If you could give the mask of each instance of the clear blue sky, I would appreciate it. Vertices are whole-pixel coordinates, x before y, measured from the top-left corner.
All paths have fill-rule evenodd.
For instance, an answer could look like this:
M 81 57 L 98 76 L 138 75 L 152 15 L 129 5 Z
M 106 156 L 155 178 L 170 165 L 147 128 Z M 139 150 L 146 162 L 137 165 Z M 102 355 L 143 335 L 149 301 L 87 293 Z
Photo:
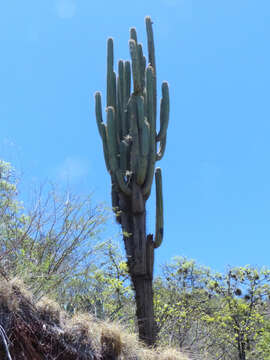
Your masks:
M 105 102 L 106 39 L 110 36 L 114 37 L 116 59 L 129 58 L 128 49 L 129 27 L 137 27 L 139 39 L 146 43 L 144 16 L 151 15 L 154 25 L 159 89 L 162 80 L 166 80 L 170 83 L 171 113 L 166 154 L 160 164 L 163 170 L 165 217 L 165 235 L 163 245 L 156 252 L 157 265 L 166 261 L 175 255 L 185 255 L 217 270 L 223 270 L 227 264 L 236 265 L 252 264 L 269 266 L 270 238 L 270 112 L 269 107 L 270 65 L 270 0 L 151 0 L 147 1 L 69 0 L 13 0 L 0 3 L 0 42 L 1 46 L 0 69 L 0 157 L 11 162 L 24 172 L 24 184 L 37 180 L 51 179 L 80 193 L 95 191 L 95 200 L 110 203 L 110 178 L 105 169 L 101 144 L 94 117 L 94 91 L 101 90 Z M 153 198 L 148 205 L 148 231 L 153 233 L 155 211 Z M 112 234 L 117 230 L 117 226 L 111 226 Z

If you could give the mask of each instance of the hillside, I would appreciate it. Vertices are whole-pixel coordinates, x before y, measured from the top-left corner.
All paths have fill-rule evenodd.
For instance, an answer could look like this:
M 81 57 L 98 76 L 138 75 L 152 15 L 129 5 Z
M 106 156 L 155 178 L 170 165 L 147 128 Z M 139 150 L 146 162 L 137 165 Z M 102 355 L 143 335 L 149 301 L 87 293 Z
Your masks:
M 126 333 L 120 325 L 111 323 L 98 321 L 88 314 L 77 314 L 72 317 L 60 309 L 59 305 L 48 299 L 43 299 L 36 303 L 31 295 L 17 279 L 11 281 L 1 280 L 0 285 L 0 332 L 2 339 L 0 350 L 0 358 L 12 360 L 65 360 L 131 360 L 190 360 L 187 356 L 172 349 L 163 349 L 149 350 L 139 343 L 135 335 Z

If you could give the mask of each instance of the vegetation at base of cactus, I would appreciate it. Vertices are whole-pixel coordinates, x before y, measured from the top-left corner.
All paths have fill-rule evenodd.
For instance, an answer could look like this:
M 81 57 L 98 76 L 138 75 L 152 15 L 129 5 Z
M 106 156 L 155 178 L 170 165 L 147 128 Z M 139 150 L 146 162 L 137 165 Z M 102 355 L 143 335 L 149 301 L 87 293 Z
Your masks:
M 102 140 L 104 156 L 107 169 L 111 175 L 112 191 L 112 204 L 116 217 L 117 222 L 121 224 L 128 262 L 128 267 L 135 291 L 139 332 L 140 339 L 150 345 L 154 344 L 156 336 L 153 306 L 153 292 L 152 288 L 154 253 L 154 249 L 161 245 L 163 238 L 163 206 L 161 168 L 154 169 L 156 162 L 162 158 L 165 151 L 167 131 L 169 119 L 169 90 L 167 81 L 162 83 L 162 97 L 160 105 L 160 122 L 158 134 L 156 124 L 157 110 L 156 66 L 152 23 L 150 17 L 146 17 L 146 25 L 148 44 L 148 64 L 143 52 L 142 45 L 138 43 L 136 29 L 131 27 L 129 45 L 131 62 L 120 60 L 118 64 L 118 75 L 114 70 L 114 57 L 113 40 L 109 38 L 107 44 L 107 96 L 106 103 L 107 121 L 103 123 L 102 112 L 101 95 L 98 91 L 95 95 L 95 107 L 98 130 Z M 150 195 L 154 174 L 156 185 L 156 232 L 154 240 L 152 234 L 146 235 L 146 218 L 145 204 Z

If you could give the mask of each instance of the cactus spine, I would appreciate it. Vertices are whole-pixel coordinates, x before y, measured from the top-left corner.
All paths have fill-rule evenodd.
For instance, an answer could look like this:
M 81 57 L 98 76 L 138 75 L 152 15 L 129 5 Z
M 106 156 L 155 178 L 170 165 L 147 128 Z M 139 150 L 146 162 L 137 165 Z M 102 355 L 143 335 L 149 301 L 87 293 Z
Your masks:
M 161 245 L 163 237 L 163 208 L 161 168 L 155 169 L 156 161 L 160 160 L 164 155 L 169 117 L 169 90 L 167 81 L 162 83 L 162 97 L 160 105 L 160 124 L 158 134 L 156 128 L 157 100 L 156 71 L 154 42 L 151 18 L 146 16 L 146 25 L 148 44 L 148 65 L 142 49 L 142 45 L 137 42 L 136 28 L 131 28 L 129 44 L 131 62 L 120 60 L 118 64 L 118 76 L 114 71 L 114 61 L 113 40 L 109 37 L 107 45 L 107 101 L 106 105 L 107 121 L 103 123 L 102 114 L 101 94 L 97 92 L 95 96 L 97 126 L 102 140 L 105 161 L 107 169 L 111 175 L 112 189 L 112 204 L 118 221 L 122 226 L 130 274 L 135 290 L 140 338 L 149 344 L 153 344 L 155 337 L 154 321 L 140 320 L 153 316 L 153 304 L 145 306 L 143 302 L 147 301 L 152 302 L 152 288 L 154 249 Z M 156 186 L 156 232 L 154 241 L 152 235 L 146 236 L 145 223 L 145 203 L 150 195 L 154 174 Z M 144 295 L 142 293 L 147 288 L 148 294 Z M 145 280 L 139 282 L 138 277 Z M 145 286 L 145 281 L 150 283 Z M 131 82 L 133 86 L 133 92 L 131 88 Z M 139 288 L 144 286 L 144 290 Z M 144 296 L 148 296 L 148 300 Z

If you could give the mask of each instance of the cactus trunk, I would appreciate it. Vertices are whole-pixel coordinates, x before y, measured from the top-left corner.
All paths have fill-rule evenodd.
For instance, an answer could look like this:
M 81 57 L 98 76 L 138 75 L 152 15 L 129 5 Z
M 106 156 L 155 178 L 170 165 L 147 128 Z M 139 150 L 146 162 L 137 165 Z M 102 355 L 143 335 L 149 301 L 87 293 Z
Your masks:
M 152 283 L 153 279 L 154 248 L 153 237 L 151 236 L 146 236 L 146 221 L 145 200 L 143 203 L 143 211 L 139 213 L 134 213 L 132 203 L 129 198 L 122 194 L 120 194 L 121 221 L 123 232 L 123 236 L 127 258 L 129 271 L 135 293 L 136 307 L 136 314 L 138 326 L 139 338 L 145 343 L 150 346 L 155 344 L 156 338 L 156 326 L 154 318 L 153 297 Z
M 146 345 L 151 346 L 155 345 L 156 339 L 156 329 L 157 329 L 154 315 L 153 296 L 153 292 L 152 279 L 150 279 L 146 276 L 133 276 L 132 279 L 133 287 L 134 285 L 136 304 L 136 313 L 138 324 L 139 337 Z
M 139 338 L 148 345 L 154 345 L 156 337 L 156 327 L 154 318 L 152 282 L 153 278 L 154 250 L 161 245 L 163 238 L 163 208 L 161 168 L 155 169 L 155 163 L 163 157 L 165 149 L 169 116 L 169 91 L 167 82 L 162 83 L 162 96 L 160 108 L 160 128 L 158 134 L 156 130 L 157 97 L 156 82 L 156 68 L 154 48 L 154 43 L 151 18 L 147 17 L 146 24 L 148 43 L 148 66 L 146 66 L 146 59 L 143 54 L 142 45 L 137 43 L 137 36 L 135 28 L 130 29 L 129 47 L 132 63 L 120 60 L 118 64 L 118 77 L 114 71 L 113 40 L 108 38 L 107 51 L 107 123 L 103 122 L 102 115 L 101 94 L 96 92 L 96 117 L 98 129 L 101 136 L 106 166 L 111 177 L 112 189 L 112 204 L 116 217 L 117 222 L 121 223 L 126 252 L 129 272 L 135 292 Z M 152 234 L 146 235 L 146 202 L 150 195 L 154 174 L 156 186 L 156 232 L 154 240 Z M 131 94 L 131 72 L 132 76 L 133 91 Z

